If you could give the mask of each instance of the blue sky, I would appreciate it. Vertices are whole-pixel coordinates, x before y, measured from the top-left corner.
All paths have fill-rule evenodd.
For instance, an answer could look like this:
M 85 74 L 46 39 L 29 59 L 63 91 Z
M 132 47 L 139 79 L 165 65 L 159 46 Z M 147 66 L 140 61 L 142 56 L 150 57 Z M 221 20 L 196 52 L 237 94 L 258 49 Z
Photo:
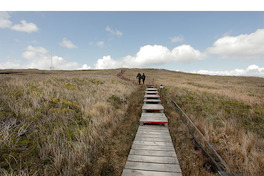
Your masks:
M 32 11 L 6 12 L 0 11 L 0 69 L 17 68 L 28 68 L 49 69 L 50 65 L 51 50 L 52 50 L 54 69 L 101 69 L 127 67 L 150 68 L 161 68 L 196 73 L 225 75 L 264 76 L 264 12 L 254 12 L 246 11 L 242 12 L 212 11 L 147 11 L 143 12 L 135 11 L 92 11 L 64 12 Z

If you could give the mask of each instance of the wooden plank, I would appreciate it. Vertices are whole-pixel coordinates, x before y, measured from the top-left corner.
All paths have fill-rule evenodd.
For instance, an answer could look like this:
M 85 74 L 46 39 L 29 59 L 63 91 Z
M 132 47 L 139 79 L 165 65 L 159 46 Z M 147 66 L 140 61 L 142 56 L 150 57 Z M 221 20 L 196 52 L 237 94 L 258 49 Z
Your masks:
M 144 102 L 155 103 L 160 103 L 162 101 L 159 99 L 144 99 Z
M 139 137 L 135 137 L 135 140 L 139 141 L 143 141 L 158 142 L 166 142 L 166 141 L 170 142 L 172 140 L 169 138 L 153 138 Z
M 164 132 L 169 132 L 167 127 L 162 126 L 158 125 L 152 125 L 150 126 L 139 126 L 138 131 L 147 131 L 145 132 L 149 131 Z
M 141 134 L 139 133 L 144 134 L 157 134 L 170 135 L 169 132 L 163 131 L 158 132 L 156 131 L 143 131 L 141 130 L 137 132 L 137 134 Z
M 132 147 L 132 149 L 139 149 L 144 150 L 142 149 L 147 150 L 156 150 L 163 151 L 161 150 L 170 151 L 174 151 L 174 147 L 172 146 L 159 146 L 149 145 L 151 146 L 138 144 L 133 144 Z
M 141 117 L 145 116 L 143 117 L 165 117 L 166 119 L 166 115 L 163 113 L 143 113 L 142 112 Z
M 146 91 L 157 91 L 159 89 L 155 88 L 146 88 Z
M 163 122 L 168 123 L 168 120 L 165 118 L 151 117 L 141 117 L 140 121 L 148 121 L 152 122 L 150 121 L 155 122 L 155 121 L 158 122 Z
M 129 161 L 138 162 L 155 163 L 172 164 L 179 164 L 179 163 L 176 157 L 165 157 L 149 156 L 133 155 L 129 155 L 128 159 L 126 160 Z
M 171 139 L 171 137 L 169 135 L 165 134 L 166 135 L 162 134 L 155 134 L 141 133 L 137 133 L 136 136 L 137 137 L 153 138 L 166 138 Z
M 134 141 L 133 144 L 142 144 L 150 146 L 152 145 L 157 146 L 169 146 L 173 147 L 173 144 L 170 142 L 156 142 L 142 141 Z
M 127 161 L 125 167 L 127 169 L 145 170 L 152 171 L 169 172 L 176 172 L 181 173 L 181 169 L 180 169 L 179 165 L 173 164 L 165 164 L 151 163 L 137 162 L 133 162 Z
M 161 97 L 158 95 L 151 95 L 145 94 L 144 98 L 148 98 L 148 99 L 152 98 L 156 98 L 156 99 Z
M 168 123 L 168 119 L 166 117 L 164 113 L 142 113 L 140 120 L 141 123 Z
M 158 130 L 168 131 L 168 128 L 162 126 L 156 125 L 152 125 L 150 126 L 146 126 L 140 127 L 137 129 L 151 130 L 155 130 L 160 131 Z
M 162 111 L 164 110 L 164 107 L 160 104 L 144 104 L 142 108 L 142 110 L 146 110 L 151 111 L 151 110 Z
M 160 92 L 156 91 L 145 91 L 145 94 L 158 94 Z
M 124 169 L 122 175 L 123 176 L 182 176 L 182 174 L 181 173 L 171 172 L 164 172 L 152 171 L 140 170 L 128 169 Z
M 176 155 L 175 151 L 161 151 L 149 150 L 145 150 L 131 149 L 130 151 L 130 155 L 134 155 L 149 156 L 162 156 L 166 157 L 167 156 L 172 157 L 176 157 Z

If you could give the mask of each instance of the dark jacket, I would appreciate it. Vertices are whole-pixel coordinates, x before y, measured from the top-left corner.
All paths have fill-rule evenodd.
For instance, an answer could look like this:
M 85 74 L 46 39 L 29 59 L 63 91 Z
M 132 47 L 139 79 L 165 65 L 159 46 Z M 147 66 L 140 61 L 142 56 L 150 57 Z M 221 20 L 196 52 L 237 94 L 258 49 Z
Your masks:
M 142 74 L 138 73 L 136 78 L 137 78 L 141 79 L 141 75 Z
M 145 76 L 144 73 L 141 77 L 141 79 L 145 80 Z

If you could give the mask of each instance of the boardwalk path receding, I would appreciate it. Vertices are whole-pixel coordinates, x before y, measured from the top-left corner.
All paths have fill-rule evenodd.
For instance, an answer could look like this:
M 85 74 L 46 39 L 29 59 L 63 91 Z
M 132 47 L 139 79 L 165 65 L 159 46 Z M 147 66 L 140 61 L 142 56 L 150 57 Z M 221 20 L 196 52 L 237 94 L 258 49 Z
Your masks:
M 160 103 L 160 97 L 158 93 L 157 89 L 152 86 L 147 86 L 144 98 L 144 104 L 142 108 L 142 114 L 140 120 L 140 125 L 138 129 L 137 133 L 130 151 L 125 167 L 121 176 L 181 176 L 182 174 L 171 138 L 168 128 L 168 122 L 167 118 L 163 112 L 164 108 Z

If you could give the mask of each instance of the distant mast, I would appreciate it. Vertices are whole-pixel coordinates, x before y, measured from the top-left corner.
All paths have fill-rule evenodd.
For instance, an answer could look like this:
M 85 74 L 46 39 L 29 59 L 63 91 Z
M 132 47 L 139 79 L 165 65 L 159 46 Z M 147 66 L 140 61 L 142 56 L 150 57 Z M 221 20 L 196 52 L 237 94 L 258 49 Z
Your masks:
M 52 49 L 51 52 L 51 63 L 50 70 L 54 70 L 54 68 L 52 60 Z

